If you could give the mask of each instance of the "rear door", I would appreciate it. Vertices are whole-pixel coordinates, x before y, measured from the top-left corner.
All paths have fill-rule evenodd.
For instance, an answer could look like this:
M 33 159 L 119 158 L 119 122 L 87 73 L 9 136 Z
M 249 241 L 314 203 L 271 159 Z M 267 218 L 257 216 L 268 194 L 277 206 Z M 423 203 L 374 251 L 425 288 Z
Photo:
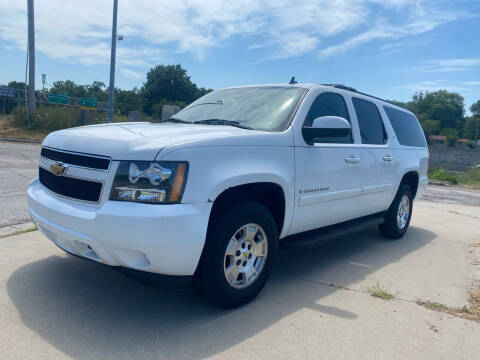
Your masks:
M 372 214 L 378 212 L 388 209 L 393 198 L 395 175 L 397 172 L 397 162 L 395 158 L 395 151 L 392 145 L 393 141 L 388 137 L 384 122 L 376 103 L 359 97 L 352 97 L 352 101 L 359 127 L 361 140 L 361 153 L 363 173 L 363 192 L 362 205 L 364 208 L 364 215 Z

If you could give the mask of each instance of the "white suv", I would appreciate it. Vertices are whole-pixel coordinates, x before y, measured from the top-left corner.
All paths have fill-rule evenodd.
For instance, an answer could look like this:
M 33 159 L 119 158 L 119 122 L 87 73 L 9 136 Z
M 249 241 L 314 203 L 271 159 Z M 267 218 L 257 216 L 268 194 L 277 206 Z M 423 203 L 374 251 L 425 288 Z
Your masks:
M 427 185 L 428 150 L 422 129 L 412 113 L 382 100 L 340 85 L 295 84 L 238 87 L 214 91 L 199 99 L 163 123 L 119 123 L 72 128 L 52 133 L 44 140 L 39 165 L 39 177 L 28 186 L 28 204 L 31 217 L 43 233 L 59 247 L 70 253 L 113 266 L 121 266 L 160 274 L 193 276 L 194 286 L 209 299 L 225 307 L 234 307 L 251 300 L 261 291 L 271 271 L 280 239 L 298 245 L 308 245 L 345 232 L 377 224 L 384 237 L 401 238 L 407 230 L 412 213 L 413 199 L 421 194 Z

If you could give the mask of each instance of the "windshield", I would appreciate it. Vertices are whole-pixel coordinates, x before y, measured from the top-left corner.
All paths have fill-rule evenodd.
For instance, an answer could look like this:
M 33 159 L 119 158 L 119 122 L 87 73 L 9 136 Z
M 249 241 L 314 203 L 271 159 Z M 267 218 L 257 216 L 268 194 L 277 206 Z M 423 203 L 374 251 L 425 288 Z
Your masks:
M 235 123 L 243 127 L 257 130 L 272 131 L 282 131 L 287 127 L 292 113 L 301 97 L 307 90 L 303 88 L 289 87 L 248 87 L 244 88 L 240 88 L 220 90 L 209 93 L 197 100 L 181 111 L 175 114 L 173 119 L 179 122 L 200 123 L 215 125 L 219 125 L 231 123 Z

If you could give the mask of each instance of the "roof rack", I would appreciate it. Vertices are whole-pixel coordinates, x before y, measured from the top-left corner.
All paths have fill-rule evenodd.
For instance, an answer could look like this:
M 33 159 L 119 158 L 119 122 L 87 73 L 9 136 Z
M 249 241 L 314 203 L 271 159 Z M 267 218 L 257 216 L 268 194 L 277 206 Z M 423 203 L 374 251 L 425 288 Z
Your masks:
M 390 104 L 395 105 L 395 104 L 381 98 L 364 93 L 359 91 L 354 88 L 341 84 L 320 84 L 324 86 L 329 86 L 334 87 L 340 89 L 346 90 L 357 93 L 358 94 L 370 97 Z

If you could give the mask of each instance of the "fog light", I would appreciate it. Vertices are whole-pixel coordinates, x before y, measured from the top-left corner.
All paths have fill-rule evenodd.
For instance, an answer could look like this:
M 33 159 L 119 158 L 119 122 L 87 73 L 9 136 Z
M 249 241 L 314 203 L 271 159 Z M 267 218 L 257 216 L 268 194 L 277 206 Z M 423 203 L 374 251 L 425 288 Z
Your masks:
M 119 200 L 135 200 L 135 195 L 136 189 L 132 189 L 124 187 L 118 187 L 120 188 L 116 188 Z
M 141 201 L 144 202 L 152 202 L 156 203 L 160 202 L 164 202 L 166 198 L 166 191 L 157 189 L 141 189 L 125 187 L 119 187 L 115 189 L 119 200 Z
M 144 190 L 137 190 L 138 194 L 136 199 L 140 201 L 153 202 L 164 202 L 166 197 L 166 191 L 164 190 L 148 189 Z

